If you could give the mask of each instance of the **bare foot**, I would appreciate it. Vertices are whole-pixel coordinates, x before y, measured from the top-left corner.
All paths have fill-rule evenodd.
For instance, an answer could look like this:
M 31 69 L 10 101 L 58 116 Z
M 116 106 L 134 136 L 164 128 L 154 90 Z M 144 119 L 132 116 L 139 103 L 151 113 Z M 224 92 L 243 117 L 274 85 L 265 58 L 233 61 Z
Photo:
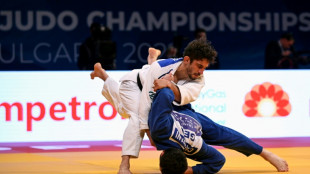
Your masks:
M 132 174 L 130 170 L 125 168 L 120 168 L 117 174 Z
M 150 47 L 148 51 L 149 52 L 148 59 L 148 63 L 149 65 L 156 61 L 159 56 L 160 56 L 161 52 L 160 50 Z
M 98 77 L 105 81 L 109 76 L 108 75 L 104 69 L 102 67 L 100 63 L 96 63 L 94 66 L 94 71 L 92 71 L 90 75 L 92 80 L 93 79 L 96 77 Z
M 289 170 L 289 168 L 287 162 L 283 159 L 276 155 L 271 152 L 267 151 L 268 150 L 263 149 L 262 153 L 259 155 L 261 156 L 266 160 L 272 164 L 277 170 L 279 172 L 288 172 Z
M 124 155 L 123 154 L 122 159 L 118 173 L 119 174 L 132 174 L 130 170 L 129 171 L 130 166 L 129 159 L 130 161 L 130 156 L 128 155 Z

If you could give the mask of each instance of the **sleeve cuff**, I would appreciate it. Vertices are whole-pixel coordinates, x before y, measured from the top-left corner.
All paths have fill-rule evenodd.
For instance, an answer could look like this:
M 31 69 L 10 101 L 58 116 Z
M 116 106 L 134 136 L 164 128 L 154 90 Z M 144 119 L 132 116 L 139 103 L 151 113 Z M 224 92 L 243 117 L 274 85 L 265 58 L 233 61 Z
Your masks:
M 146 124 L 140 124 L 140 130 L 144 130 L 149 129 L 148 125 Z

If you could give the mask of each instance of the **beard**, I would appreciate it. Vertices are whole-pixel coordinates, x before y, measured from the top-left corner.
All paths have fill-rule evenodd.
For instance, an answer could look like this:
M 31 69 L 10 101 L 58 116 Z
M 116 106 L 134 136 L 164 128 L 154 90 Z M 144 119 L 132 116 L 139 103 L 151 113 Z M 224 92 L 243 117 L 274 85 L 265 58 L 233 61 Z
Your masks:
M 191 80 L 195 80 L 201 78 L 201 74 L 199 73 L 191 73 L 190 75 L 189 73 L 189 77 Z
M 192 66 L 190 66 L 193 64 L 190 64 L 189 66 L 188 64 L 187 70 L 188 78 L 192 80 L 195 80 L 201 78 L 202 74 L 198 72 L 193 70 L 193 69 L 197 69 L 195 68 Z

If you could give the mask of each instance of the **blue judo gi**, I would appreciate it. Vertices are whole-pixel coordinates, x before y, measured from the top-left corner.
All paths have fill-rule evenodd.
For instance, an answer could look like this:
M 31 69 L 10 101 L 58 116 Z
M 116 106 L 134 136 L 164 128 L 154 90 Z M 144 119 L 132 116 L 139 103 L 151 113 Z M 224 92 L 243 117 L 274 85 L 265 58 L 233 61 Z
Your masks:
M 148 122 L 151 136 L 158 150 L 164 150 L 172 147 L 181 149 L 187 157 L 193 160 L 202 162 L 192 167 L 194 174 L 216 173 L 222 168 L 225 162 L 225 157 L 217 150 L 209 145 L 214 145 L 221 146 L 238 151 L 247 156 L 254 154 L 259 154 L 262 152 L 263 148 L 244 135 L 230 128 L 218 124 L 214 122 L 206 116 L 196 112 L 192 109 L 190 104 L 182 106 L 177 106 L 173 105 L 174 95 L 171 89 L 167 88 L 162 89 L 157 91 L 153 101 L 149 115 Z

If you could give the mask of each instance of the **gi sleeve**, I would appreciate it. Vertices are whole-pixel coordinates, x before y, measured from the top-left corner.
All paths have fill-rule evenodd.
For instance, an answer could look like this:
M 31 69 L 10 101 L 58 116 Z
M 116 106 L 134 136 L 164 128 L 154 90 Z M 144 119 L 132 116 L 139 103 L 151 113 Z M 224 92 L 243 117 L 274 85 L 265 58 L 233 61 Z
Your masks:
M 154 98 L 154 100 L 151 106 L 151 109 L 149 113 L 148 123 L 149 127 L 153 140 L 159 140 L 167 136 L 169 137 L 171 135 L 167 132 L 171 132 L 172 124 L 170 115 L 173 109 L 172 103 L 174 99 L 174 95 L 171 89 L 167 88 L 163 88 L 163 89 L 158 90 Z
M 198 98 L 201 91 L 205 84 L 205 81 L 203 76 L 201 79 L 194 80 L 186 83 L 182 85 L 177 85 L 177 86 L 179 89 L 181 96 L 181 101 L 179 104 L 175 102 L 173 103 L 176 105 L 185 105 L 194 101 Z
M 148 124 L 148 116 L 153 98 L 156 93 L 154 92 L 153 87 L 154 80 L 158 78 L 160 73 L 159 70 L 160 68 L 158 63 L 156 62 L 154 62 L 150 67 L 148 72 L 147 73 L 143 86 L 142 92 L 140 98 L 139 114 L 140 130 L 149 129 Z

